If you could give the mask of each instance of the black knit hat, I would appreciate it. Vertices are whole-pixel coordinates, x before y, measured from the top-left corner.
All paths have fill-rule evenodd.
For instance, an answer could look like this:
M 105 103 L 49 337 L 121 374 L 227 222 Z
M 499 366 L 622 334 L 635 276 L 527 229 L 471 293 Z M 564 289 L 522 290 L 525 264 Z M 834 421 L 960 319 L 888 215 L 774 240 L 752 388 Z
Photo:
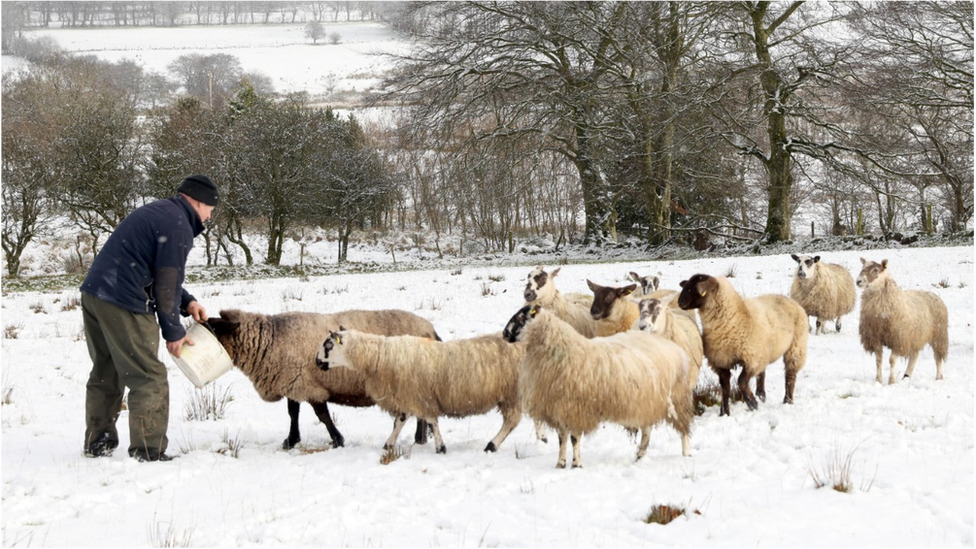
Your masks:
M 219 202 L 219 195 L 217 187 L 208 176 L 200 174 L 195 174 L 187 177 L 182 181 L 177 191 L 197 200 L 207 205 L 213 206 L 217 206 Z

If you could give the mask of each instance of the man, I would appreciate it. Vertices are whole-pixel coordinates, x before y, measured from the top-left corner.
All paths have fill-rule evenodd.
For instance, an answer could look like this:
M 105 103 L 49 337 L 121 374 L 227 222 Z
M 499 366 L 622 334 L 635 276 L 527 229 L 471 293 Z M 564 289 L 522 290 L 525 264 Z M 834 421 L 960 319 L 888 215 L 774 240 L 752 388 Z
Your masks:
M 168 446 L 169 391 L 166 366 L 158 358 L 160 329 L 170 354 L 180 358 L 183 344 L 193 345 L 180 322 L 180 315 L 190 316 L 199 322 L 207 320 L 206 310 L 183 287 L 185 265 L 195 237 L 201 233 L 219 199 L 217 187 L 207 175 L 190 175 L 182 181 L 175 196 L 147 204 L 135 210 L 119 224 L 95 259 L 81 287 L 85 335 L 93 365 L 86 391 L 86 428 L 84 450 L 87 457 L 110 456 L 119 443 L 116 422 L 120 413 L 124 388 L 129 387 L 128 405 L 130 434 L 129 455 L 141 461 L 168 461 L 172 458 L 164 453 Z

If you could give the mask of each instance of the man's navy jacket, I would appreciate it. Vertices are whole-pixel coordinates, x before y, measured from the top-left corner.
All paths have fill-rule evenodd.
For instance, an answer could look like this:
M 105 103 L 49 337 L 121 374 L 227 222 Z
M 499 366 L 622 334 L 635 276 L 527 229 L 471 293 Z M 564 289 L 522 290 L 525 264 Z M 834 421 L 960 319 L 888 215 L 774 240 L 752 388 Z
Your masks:
M 186 335 L 179 316 L 194 299 L 183 287 L 186 260 L 193 245 L 193 239 L 205 229 L 199 216 L 181 195 L 148 203 L 129 214 L 117 227 L 96 257 L 81 287 L 82 291 L 132 312 L 149 314 L 156 313 L 163 336 L 166 341 L 177 341 Z

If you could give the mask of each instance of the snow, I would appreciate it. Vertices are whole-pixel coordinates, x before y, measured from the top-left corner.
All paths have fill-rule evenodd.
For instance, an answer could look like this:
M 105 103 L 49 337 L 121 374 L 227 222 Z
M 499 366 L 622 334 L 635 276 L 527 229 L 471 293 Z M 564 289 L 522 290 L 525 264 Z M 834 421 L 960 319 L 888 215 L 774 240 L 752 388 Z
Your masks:
M 160 346 L 170 373 L 170 453 L 181 456 L 171 463 L 139 463 L 125 455 L 129 431 L 125 411 L 118 423 L 122 445 L 111 458 L 82 457 L 85 385 L 90 367 L 79 308 L 66 309 L 78 291 L 9 294 L 3 298 L 3 323 L 18 330 L 17 338 L 3 338 L 3 535 L 5 545 L 118 547 L 156 544 L 164 537 L 189 540 L 193 546 L 283 545 L 288 546 L 634 546 L 638 545 L 727 546 L 973 546 L 973 247 L 817 252 L 857 274 L 860 256 L 887 260 L 893 276 L 903 288 L 933 291 L 948 304 L 951 346 L 944 381 L 936 381 L 932 350 L 923 351 L 912 380 L 899 379 L 907 362 L 900 360 L 896 385 L 876 384 L 874 358 L 863 351 L 858 339 L 858 308 L 845 319 L 842 332 L 810 337 L 808 364 L 799 374 L 794 405 L 783 405 L 782 362 L 769 366 L 768 399 L 755 413 L 734 402 L 731 417 L 718 417 L 717 406 L 695 419 L 691 457 L 681 457 L 679 436 L 669 426 L 655 428 L 647 457 L 635 463 L 636 443 L 620 426 L 608 424 L 582 440 L 583 470 L 557 470 L 555 435 L 548 444 L 537 442 L 527 417 L 494 455 L 481 451 L 500 426 L 500 414 L 440 420 L 448 454 L 435 454 L 433 444 L 412 445 L 413 420 L 399 439 L 407 455 L 384 466 L 379 460 L 393 421 L 382 410 L 331 407 L 347 446 L 332 450 L 327 432 L 305 404 L 301 415 L 302 444 L 288 452 L 280 448 L 289 428 L 285 402 L 265 403 L 236 368 L 215 381 L 215 389 L 232 397 L 223 420 L 187 420 L 185 412 L 195 390 Z M 331 312 L 352 308 L 403 308 L 430 319 L 445 340 L 499 331 L 522 303 L 521 293 L 530 267 L 470 267 L 255 281 L 220 281 L 188 285 L 212 316 L 227 307 L 272 314 L 292 310 Z M 662 287 L 670 287 L 698 272 L 720 275 L 735 267 L 734 285 L 742 294 L 788 293 L 794 264 L 787 254 L 767 256 L 563 265 L 555 283 L 564 292 L 587 292 L 586 278 L 605 285 L 627 285 L 627 272 L 662 273 Z M 811 474 L 849 458 L 854 489 L 848 493 L 814 487 Z M 653 504 L 685 507 L 688 514 L 665 526 L 643 523 Z M 236 459 L 228 442 L 243 444 Z M 716 377 L 706 367 L 699 382 Z
M 65 28 L 35 29 L 24 34 L 31 38 L 50 36 L 66 51 L 82 54 L 92 54 L 105 61 L 116 62 L 126 59 L 136 62 L 146 70 L 169 75 L 167 66 L 181 55 L 225 53 L 236 56 L 245 72 L 260 72 L 270 77 L 278 92 L 307 91 L 314 97 L 343 92 L 362 92 L 376 85 L 390 67 L 390 61 L 377 54 L 402 51 L 406 43 L 385 24 L 371 22 L 323 23 L 326 35 L 337 33 L 342 37 L 339 44 L 333 44 L 321 39 L 316 46 L 304 36 L 304 24 L 200 26 L 188 26 L 176 28 L 110 28 L 94 30 Z M 17 66 L 16 58 L 3 56 L 4 68 Z

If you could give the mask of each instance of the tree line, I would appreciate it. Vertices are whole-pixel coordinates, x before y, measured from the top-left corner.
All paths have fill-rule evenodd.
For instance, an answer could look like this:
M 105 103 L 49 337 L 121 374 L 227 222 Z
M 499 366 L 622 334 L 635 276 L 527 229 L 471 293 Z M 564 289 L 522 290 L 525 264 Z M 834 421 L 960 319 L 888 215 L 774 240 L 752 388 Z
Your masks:
M 53 222 L 66 221 L 78 231 L 79 269 L 97 253 L 101 239 L 114 229 L 131 210 L 147 200 L 171 196 L 180 180 L 191 173 L 206 173 L 219 183 L 222 201 L 204 238 L 209 265 L 223 259 L 233 265 L 229 246 L 238 246 L 249 265 L 255 259 L 246 235 L 260 234 L 267 237 L 266 262 L 280 264 L 283 244 L 298 226 L 325 226 L 336 229 L 340 244 L 340 262 L 345 260 L 352 230 L 387 224 L 398 183 L 388 161 L 371 142 L 354 117 L 338 117 L 332 110 L 312 107 L 305 92 L 280 96 L 261 95 L 245 76 L 214 108 L 204 97 L 183 94 L 170 104 L 149 108 L 136 83 L 140 69 L 128 63 L 105 63 L 94 58 L 53 55 L 37 59 L 20 72 L 3 79 L 3 222 L 2 241 L 8 276 L 18 275 L 22 253 L 31 242 L 64 230 Z
M 239 246 L 250 263 L 254 256 L 243 235 L 256 232 L 268 236 L 267 263 L 278 264 L 284 237 L 308 225 L 335 228 L 343 260 L 354 229 L 414 229 L 480 241 L 487 250 L 512 250 L 519 240 L 540 236 L 558 242 L 604 242 L 635 235 L 652 245 L 679 241 L 705 248 L 715 239 L 789 240 L 798 210 L 824 235 L 964 230 L 973 216 L 973 2 L 884 2 L 868 4 L 783 2 L 415 2 L 390 5 L 383 16 L 415 45 L 372 100 L 389 115 L 385 124 L 368 128 L 315 106 L 307 94 L 276 94 L 265 76 L 245 73 L 229 54 L 183 56 L 169 67 L 169 76 L 147 73 L 132 62 L 111 63 L 60 54 L 52 44 L 31 43 L 27 68 L 3 77 L 3 244 L 9 274 L 16 274 L 23 249 L 58 217 L 81 227 L 89 256 L 100 238 L 140 201 L 169 194 L 182 175 L 203 171 L 215 177 L 226 197 L 206 238 L 208 261 L 233 260 L 228 247 Z

